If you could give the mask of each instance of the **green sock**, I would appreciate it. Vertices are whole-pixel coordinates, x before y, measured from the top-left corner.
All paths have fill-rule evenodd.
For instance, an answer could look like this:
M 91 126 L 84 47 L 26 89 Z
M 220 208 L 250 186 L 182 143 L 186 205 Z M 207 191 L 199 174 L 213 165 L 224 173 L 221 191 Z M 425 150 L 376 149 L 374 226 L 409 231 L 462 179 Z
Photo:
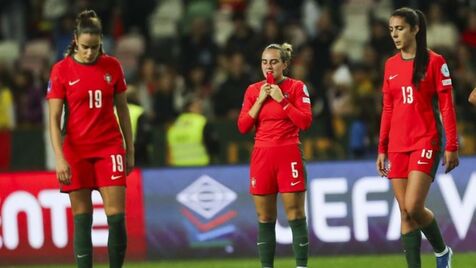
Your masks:
M 421 234 L 420 230 L 415 230 L 405 234 L 402 234 L 402 238 L 403 244 L 404 249 L 407 262 L 408 268 L 420 268 L 421 266 L 420 248 L 421 246 Z
M 422 228 L 421 229 L 421 230 L 425 235 L 428 240 L 432 246 L 435 253 L 440 253 L 444 251 L 446 247 L 445 241 L 444 243 L 439 227 L 435 219 L 433 219 L 433 221 L 428 225 Z
M 107 216 L 108 226 L 109 226 L 108 245 L 109 260 L 109 264 L 111 268 L 118 268 L 122 267 L 124 261 L 127 245 L 127 237 L 125 225 L 125 219 L 124 213 L 116 214 L 115 215 Z
M 289 224 L 291 228 L 293 237 L 293 249 L 296 261 L 297 266 L 307 267 L 309 245 L 307 225 L 306 218 L 299 219 L 290 221 L 289 220 Z
M 262 267 L 273 267 L 274 263 L 274 259 L 276 243 L 275 222 L 263 223 L 259 222 L 258 235 L 258 241 L 257 243 L 259 256 L 261 261 Z
M 84 214 L 74 215 L 74 243 L 73 241 L 74 248 L 74 252 L 77 265 L 78 268 L 91 268 L 93 256 L 92 255 L 92 241 L 91 237 L 92 219 L 92 214 L 88 213 Z

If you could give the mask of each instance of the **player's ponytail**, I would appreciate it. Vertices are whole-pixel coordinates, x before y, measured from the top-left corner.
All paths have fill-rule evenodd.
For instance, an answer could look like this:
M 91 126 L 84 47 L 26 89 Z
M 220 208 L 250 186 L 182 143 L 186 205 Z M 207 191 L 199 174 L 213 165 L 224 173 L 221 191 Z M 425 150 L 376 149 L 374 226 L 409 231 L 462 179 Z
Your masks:
M 417 45 L 415 59 L 413 65 L 414 69 L 412 78 L 412 82 L 418 87 L 419 83 L 424 77 L 427 70 L 429 59 L 429 55 L 427 45 L 427 35 L 426 22 L 425 15 L 419 10 L 414 10 L 418 17 L 419 26 L 419 30 L 415 37 Z
M 102 36 L 102 24 L 100 19 L 94 10 L 84 10 L 77 15 L 76 20 L 76 25 L 74 31 L 74 37 L 78 38 L 79 35 L 84 33 L 98 35 Z M 74 38 L 73 38 L 71 42 L 66 51 L 65 56 L 72 55 L 75 51 L 77 49 L 77 45 Z M 100 49 L 100 54 L 105 53 L 103 52 L 102 43 Z
M 416 52 L 413 64 L 413 70 L 412 81 L 414 85 L 418 87 L 420 82 L 424 78 L 428 65 L 429 59 L 429 55 L 427 45 L 427 39 L 426 35 L 427 31 L 426 20 L 424 14 L 420 10 L 404 7 L 396 10 L 392 13 L 392 17 L 397 16 L 402 18 L 409 24 L 412 29 L 419 28 L 419 30 L 415 36 L 416 40 Z

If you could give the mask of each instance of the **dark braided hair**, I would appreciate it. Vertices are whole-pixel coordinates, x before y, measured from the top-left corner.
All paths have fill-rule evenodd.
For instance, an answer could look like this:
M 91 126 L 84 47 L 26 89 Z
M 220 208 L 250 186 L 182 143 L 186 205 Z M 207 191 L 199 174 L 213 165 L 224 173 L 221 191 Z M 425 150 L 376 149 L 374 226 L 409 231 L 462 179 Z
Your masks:
M 403 18 L 411 27 L 413 29 L 418 26 L 419 30 L 415 37 L 416 39 L 416 53 L 415 58 L 413 64 L 413 70 L 412 81 L 414 85 L 418 87 L 420 82 L 424 77 L 427 70 L 429 59 L 429 54 L 427 46 L 427 39 L 426 35 L 427 31 L 426 20 L 425 16 L 420 10 L 404 7 L 394 11 L 392 14 L 392 17 L 397 16 Z
M 77 15 L 76 20 L 76 24 L 73 36 L 77 38 L 80 34 L 86 33 L 87 34 L 102 35 L 102 24 L 100 19 L 94 10 L 84 10 Z M 77 48 L 77 45 L 74 38 L 71 42 L 66 51 L 65 56 L 68 56 L 73 54 Z M 99 54 L 103 54 L 104 52 L 101 43 Z

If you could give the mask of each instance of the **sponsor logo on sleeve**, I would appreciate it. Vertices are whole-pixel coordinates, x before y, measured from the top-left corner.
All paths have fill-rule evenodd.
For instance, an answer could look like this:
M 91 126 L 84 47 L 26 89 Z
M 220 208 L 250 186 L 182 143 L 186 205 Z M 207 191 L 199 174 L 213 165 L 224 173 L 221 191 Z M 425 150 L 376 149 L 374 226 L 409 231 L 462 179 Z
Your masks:
M 310 105 L 310 98 L 306 97 L 303 97 L 302 99 L 303 103 L 309 103 Z
M 450 78 L 442 80 L 442 84 L 443 86 L 452 85 L 452 80 Z
M 309 93 L 306 85 L 303 86 L 303 91 L 305 95 L 305 96 L 309 97 Z
M 450 76 L 450 73 L 448 67 L 446 63 L 444 63 L 441 67 L 441 72 L 443 76 L 448 77 Z

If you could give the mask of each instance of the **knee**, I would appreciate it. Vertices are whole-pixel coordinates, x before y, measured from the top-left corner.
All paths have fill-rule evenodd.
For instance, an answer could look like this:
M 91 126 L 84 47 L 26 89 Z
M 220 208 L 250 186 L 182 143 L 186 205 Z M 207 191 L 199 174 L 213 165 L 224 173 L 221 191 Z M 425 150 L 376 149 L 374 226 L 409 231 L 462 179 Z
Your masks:
M 287 214 L 287 219 L 291 221 L 291 220 L 295 220 L 304 218 L 305 217 L 305 213 L 304 208 L 300 208 L 299 206 L 288 207 L 286 214 Z
M 411 220 L 418 220 L 420 218 L 422 210 L 419 208 L 415 206 L 409 206 L 405 209 L 406 211 L 406 213 Z
M 410 222 L 412 219 L 410 215 L 406 209 L 404 209 L 400 211 L 401 213 L 401 221 L 404 222 Z
M 275 222 L 277 217 L 276 216 L 276 215 L 269 214 L 263 213 L 257 213 L 257 215 L 258 221 L 262 223 Z

